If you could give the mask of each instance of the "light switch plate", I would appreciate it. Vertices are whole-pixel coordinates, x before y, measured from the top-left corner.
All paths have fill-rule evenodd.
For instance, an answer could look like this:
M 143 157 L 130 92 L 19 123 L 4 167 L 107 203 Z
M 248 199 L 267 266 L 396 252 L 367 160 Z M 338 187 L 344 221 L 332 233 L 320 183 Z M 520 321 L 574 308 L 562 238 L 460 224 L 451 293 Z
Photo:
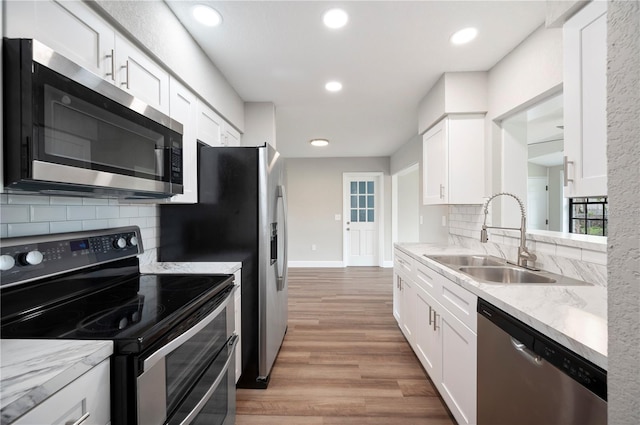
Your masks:
M 341 221 L 341 214 L 335 214 L 335 221 Z

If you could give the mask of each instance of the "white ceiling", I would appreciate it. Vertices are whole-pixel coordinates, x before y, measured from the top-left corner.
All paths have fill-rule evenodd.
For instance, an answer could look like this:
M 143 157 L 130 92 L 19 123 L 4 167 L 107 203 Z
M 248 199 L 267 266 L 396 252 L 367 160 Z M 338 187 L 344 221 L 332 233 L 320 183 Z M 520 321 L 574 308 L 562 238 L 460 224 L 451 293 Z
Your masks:
M 417 134 L 417 105 L 443 72 L 488 70 L 544 22 L 545 1 L 210 1 L 166 0 L 170 7 L 243 99 L 248 102 L 272 102 L 276 105 L 277 149 L 287 157 L 388 156 Z M 223 24 L 215 28 L 204 27 L 193 20 L 189 9 L 196 4 L 209 4 L 223 15 Z M 346 27 L 336 30 L 327 29 L 322 22 L 323 13 L 333 7 L 341 7 L 349 13 L 349 21 Z M 455 30 L 474 25 L 479 31 L 478 38 L 466 46 L 452 46 L 448 39 Z M 340 80 L 345 88 L 339 93 L 325 92 L 324 85 L 328 80 Z M 329 138 L 329 147 L 313 148 L 307 143 L 313 138 Z

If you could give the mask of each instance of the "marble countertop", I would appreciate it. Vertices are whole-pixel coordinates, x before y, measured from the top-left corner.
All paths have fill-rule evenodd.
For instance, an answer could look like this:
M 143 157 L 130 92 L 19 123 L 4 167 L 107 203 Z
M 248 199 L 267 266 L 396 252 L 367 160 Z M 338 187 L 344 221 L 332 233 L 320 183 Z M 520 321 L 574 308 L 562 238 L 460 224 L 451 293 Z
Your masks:
M 6 340 L 0 340 L 0 412 L 2 424 L 9 424 L 70 383 L 113 354 L 113 343 L 108 341 L 46 340 Z
M 149 264 L 140 264 L 140 272 L 143 274 L 160 274 L 164 273 L 171 274 L 232 274 L 241 269 L 242 263 L 240 262 L 154 262 Z
M 427 258 L 423 255 L 482 254 L 469 249 L 453 245 L 427 244 L 407 244 L 395 244 L 398 249 L 483 299 L 508 313 L 552 339 L 601 367 L 607 371 L 607 294 L 606 287 L 598 286 L 526 285 L 510 284 L 491 284 L 475 281 L 472 277 Z

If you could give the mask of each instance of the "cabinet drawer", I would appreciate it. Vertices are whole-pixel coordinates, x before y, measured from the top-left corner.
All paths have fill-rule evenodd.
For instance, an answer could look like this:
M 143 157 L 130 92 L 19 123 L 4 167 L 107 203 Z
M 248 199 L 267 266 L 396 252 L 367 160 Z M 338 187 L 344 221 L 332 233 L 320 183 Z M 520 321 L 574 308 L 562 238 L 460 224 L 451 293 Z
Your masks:
M 57 424 L 76 423 L 84 414 L 86 418 L 82 425 L 105 425 L 110 422 L 110 360 L 106 359 L 86 373 L 44 401 L 12 424 L 17 425 L 27 425 L 51 423 Z
M 477 296 L 456 284 L 442 275 L 438 275 L 438 279 L 441 283 L 438 296 L 436 298 L 445 308 L 470 329 L 474 332 L 477 332 Z
M 427 292 L 433 297 L 436 298 L 440 292 L 440 287 L 442 286 L 441 277 L 438 273 L 426 266 L 418 263 L 415 268 L 415 276 L 417 284 Z
M 414 266 L 412 258 L 397 249 L 395 251 L 394 266 L 394 270 L 399 274 L 403 275 L 403 277 L 411 279 L 413 275 Z

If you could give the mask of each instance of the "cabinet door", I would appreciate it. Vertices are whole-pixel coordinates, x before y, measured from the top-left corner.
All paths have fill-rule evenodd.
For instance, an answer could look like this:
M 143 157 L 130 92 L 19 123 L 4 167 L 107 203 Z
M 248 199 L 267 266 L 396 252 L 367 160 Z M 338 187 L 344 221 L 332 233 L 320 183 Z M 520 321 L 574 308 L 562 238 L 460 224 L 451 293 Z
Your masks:
M 415 298 L 415 285 L 411 280 L 403 279 L 401 284 L 402 298 L 402 324 L 401 328 L 406 338 L 412 347 L 414 346 L 415 306 L 416 305 Z
M 115 49 L 116 53 L 117 81 L 118 85 L 123 89 L 127 91 L 133 96 L 141 100 L 162 113 L 169 115 L 169 74 L 141 51 L 127 40 L 118 34 L 116 34 L 116 40 Z
M 458 424 L 476 424 L 477 364 L 477 335 L 464 325 L 449 312 L 442 307 L 438 310 L 437 317 L 441 341 L 441 375 L 439 389 L 442 396 Z
M 34 38 L 76 63 L 96 74 L 111 81 L 115 81 L 112 72 L 115 31 L 110 27 L 94 12 L 81 1 L 59 1 L 47 0 L 45 1 L 8 1 L 3 4 L 10 19 L 6 19 L 6 29 L 5 36 L 11 37 Z
M 197 180 L 197 153 L 196 130 L 196 96 L 183 86 L 176 79 L 170 78 L 170 117 L 183 125 L 183 183 L 184 193 L 170 198 L 170 202 L 183 203 L 197 203 L 198 199 Z
M 447 173 L 448 152 L 447 149 L 447 119 L 445 118 L 424 134 L 423 139 L 423 204 L 440 204 L 447 203 L 446 190 L 448 190 L 446 179 Z
M 607 132 L 606 111 L 607 97 L 606 93 L 607 45 L 607 21 L 606 16 L 607 2 L 595 1 L 589 3 L 563 26 L 564 50 L 564 147 L 567 163 L 565 170 L 568 180 L 565 189 L 565 197 L 603 196 L 607 195 L 607 173 L 606 154 Z
M 241 294 L 242 290 L 241 279 L 241 270 L 234 272 L 235 284 L 237 287 L 234 297 L 235 332 L 238 336 L 238 340 L 235 357 L 235 382 L 237 383 L 242 373 L 242 333 L 241 331 L 242 327 L 241 316 L 242 318 L 241 301 L 242 297 Z
M 223 146 L 223 129 L 225 124 L 222 118 L 210 108 L 200 100 L 198 100 L 197 123 L 197 139 L 202 142 L 210 146 Z
M 448 159 L 444 203 L 455 204 L 482 204 L 484 193 L 484 116 L 478 115 L 458 115 L 448 117 L 447 134 L 448 138 L 447 143 Z
M 224 137 L 224 142 L 225 146 L 241 146 L 241 136 L 239 132 L 229 124 L 225 122 Z
M 67 424 L 80 423 L 81 418 L 85 416 L 87 424 L 105 425 L 110 423 L 110 360 L 107 359 L 32 409 L 12 424 L 16 425 L 51 424 Z
M 434 383 L 440 379 L 440 332 L 437 321 L 435 319 L 437 310 L 441 309 L 432 296 L 419 286 L 416 286 L 415 345 L 415 351 L 418 358 Z

